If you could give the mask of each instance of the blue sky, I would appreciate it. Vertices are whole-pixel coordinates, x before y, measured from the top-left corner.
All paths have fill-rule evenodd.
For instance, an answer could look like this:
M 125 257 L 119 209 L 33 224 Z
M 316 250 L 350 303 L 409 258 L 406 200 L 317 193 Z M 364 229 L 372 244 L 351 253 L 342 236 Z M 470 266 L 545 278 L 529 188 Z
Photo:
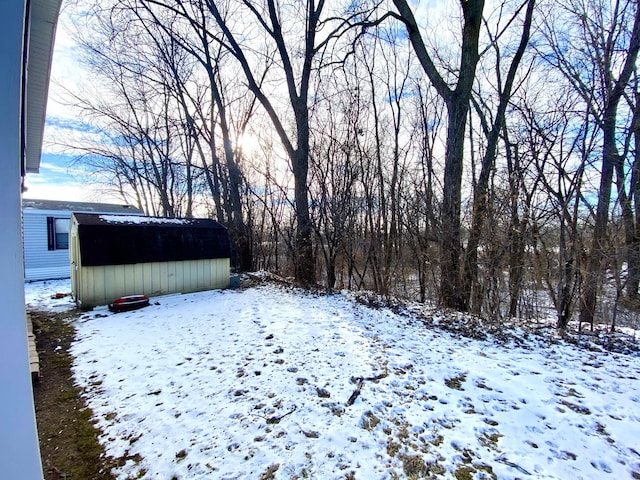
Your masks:
M 67 155 L 47 152 L 43 151 L 40 167 L 40 174 L 27 174 L 25 184 L 28 189 L 24 194 L 24 198 L 79 201 L 95 201 L 99 194 L 96 188 L 92 187 L 87 176 L 73 167 L 72 162 L 73 158 Z
M 55 143 L 68 133 L 75 131 L 88 131 L 87 126 L 77 119 L 62 99 L 64 86 L 82 85 L 87 79 L 87 74 L 78 63 L 77 47 L 65 28 L 66 10 L 62 8 L 56 35 L 47 108 L 47 116 L 39 174 L 27 174 L 25 184 L 28 189 L 24 194 L 24 198 L 81 201 L 102 201 L 107 202 L 114 199 L 104 197 L 98 190 L 98 186 L 92 183 L 91 178 L 73 165 L 73 157 L 64 153 L 63 149 Z

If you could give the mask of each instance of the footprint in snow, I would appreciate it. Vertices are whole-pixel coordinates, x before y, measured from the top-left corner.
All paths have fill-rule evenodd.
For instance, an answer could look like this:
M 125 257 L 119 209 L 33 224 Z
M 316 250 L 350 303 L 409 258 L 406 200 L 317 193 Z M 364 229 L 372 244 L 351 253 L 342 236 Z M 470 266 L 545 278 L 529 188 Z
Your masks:
M 543 433 L 538 427 L 534 426 L 526 426 L 526 430 L 532 433 L 537 434 L 539 435 Z
M 591 461 L 590 463 L 594 469 L 603 471 L 606 473 L 612 473 L 612 470 L 610 466 L 605 462 L 600 460 L 601 461 Z

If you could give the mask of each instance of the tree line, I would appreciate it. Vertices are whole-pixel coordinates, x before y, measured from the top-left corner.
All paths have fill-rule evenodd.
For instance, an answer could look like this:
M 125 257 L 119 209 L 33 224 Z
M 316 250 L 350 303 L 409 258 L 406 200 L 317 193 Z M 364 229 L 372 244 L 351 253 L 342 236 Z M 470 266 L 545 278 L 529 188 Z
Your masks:
M 591 325 L 609 313 L 607 299 L 636 306 L 640 281 L 640 103 L 636 62 L 640 41 L 640 13 L 634 0 L 450 0 L 436 6 L 397 0 L 326 1 L 240 0 L 74 0 L 68 7 L 83 61 L 96 81 L 66 92 L 67 103 L 87 126 L 83 134 L 65 142 L 69 149 L 108 189 L 154 216 L 213 216 L 230 228 L 235 270 L 266 269 L 293 276 L 299 285 L 374 290 L 497 318 L 542 316 L 551 303 L 561 329 L 573 318 Z

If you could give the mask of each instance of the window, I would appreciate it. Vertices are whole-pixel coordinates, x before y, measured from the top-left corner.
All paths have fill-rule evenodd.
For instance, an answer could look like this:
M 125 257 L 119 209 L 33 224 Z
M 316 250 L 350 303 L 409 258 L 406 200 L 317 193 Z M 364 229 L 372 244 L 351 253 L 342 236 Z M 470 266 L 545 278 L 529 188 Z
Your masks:
M 70 220 L 69 218 L 61 218 L 47 217 L 48 243 L 48 250 L 68 249 L 69 228 Z

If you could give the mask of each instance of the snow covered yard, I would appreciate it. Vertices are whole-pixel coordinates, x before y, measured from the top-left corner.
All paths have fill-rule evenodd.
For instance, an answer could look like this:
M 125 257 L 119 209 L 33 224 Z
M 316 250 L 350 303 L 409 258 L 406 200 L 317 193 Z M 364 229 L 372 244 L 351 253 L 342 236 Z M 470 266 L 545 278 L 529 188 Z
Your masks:
M 298 290 L 267 285 L 243 290 L 215 291 L 155 298 L 158 304 L 133 312 L 112 314 L 104 307 L 78 315 L 77 338 L 73 347 L 75 380 L 85 389 L 88 406 L 93 409 L 107 454 L 128 459 L 115 473 L 117 478 L 180 479 L 378 479 L 438 477 L 445 478 L 594 478 L 640 478 L 640 357 L 583 350 L 560 342 L 547 347 L 539 338 L 519 346 L 455 337 L 443 331 L 428 329 L 413 317 L 363 306 L 346 295 L 320 296 Z M 72 308 L 69 299 L 50 300 L 52 292 L 70 289 L 65 283 L 26 284 L 27 303 L 42 310 Z

